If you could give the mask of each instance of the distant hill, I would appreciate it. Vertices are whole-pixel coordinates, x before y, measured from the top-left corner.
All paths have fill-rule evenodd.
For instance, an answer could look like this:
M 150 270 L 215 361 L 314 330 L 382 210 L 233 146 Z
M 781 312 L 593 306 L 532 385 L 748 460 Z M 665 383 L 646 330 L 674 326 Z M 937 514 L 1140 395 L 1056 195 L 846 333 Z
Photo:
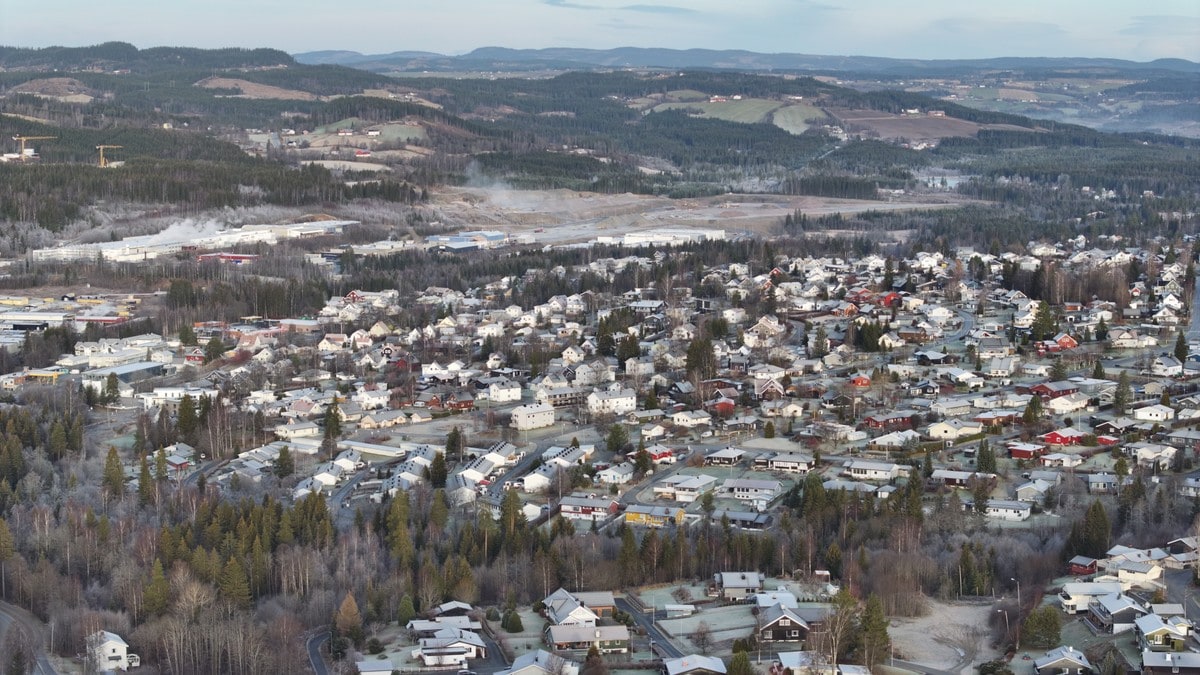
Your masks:
M 1200 73 L 1200 64 L 1181 59 L 1162 59 L 1146 62 L 1101 58 L 1006 57 L 983 59 L 941 60 L 900 59 L 864 56 L 815 55 L 784 53 L 771 54 L 740 50 L 634 48 L 630 47 L 603 50 L 570 48 L 514 49 L 499 47 L 484 47 L 460 56 L 408 51 L 369 55 L 351 51 L 323 51 L 294 54 L 294 58 L 300 63 L 402 68 L 411 61 L 420 61 L 423 70 L 433 66 L 439 69 L 450 70 L 464 67 L 503 66 L 513 69 L 582 66 L 606 68 L 631 67 L 726 69 L 749 71 L 785 70 L 897 74 L 904 73 L 922 73 L 926 74 L 1008 69 L 1035 70 L 1093 69 L 1114 72 L 1152 71 Z

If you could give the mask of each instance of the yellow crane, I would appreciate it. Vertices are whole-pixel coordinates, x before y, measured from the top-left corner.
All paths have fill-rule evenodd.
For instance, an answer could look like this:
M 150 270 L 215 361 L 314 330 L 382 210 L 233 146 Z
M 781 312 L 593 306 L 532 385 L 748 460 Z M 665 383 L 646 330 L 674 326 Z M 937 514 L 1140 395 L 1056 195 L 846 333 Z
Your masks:
M 28 141 L 47 140 L 52 140 L 58 138 L 51 136 L 30 136 L 14 135 L 12 139 L 19 142 L 20 146 L 20 161 L 27 161 L 28 157 L 26 153 L 26 144 Z
M 108 167 L 108 162 L 105 157 L 104 153 L 105 149 L 119 149 L 124 147 L 120 145 L 103 144 L 95 146 L 99 153 L 99 167 Z

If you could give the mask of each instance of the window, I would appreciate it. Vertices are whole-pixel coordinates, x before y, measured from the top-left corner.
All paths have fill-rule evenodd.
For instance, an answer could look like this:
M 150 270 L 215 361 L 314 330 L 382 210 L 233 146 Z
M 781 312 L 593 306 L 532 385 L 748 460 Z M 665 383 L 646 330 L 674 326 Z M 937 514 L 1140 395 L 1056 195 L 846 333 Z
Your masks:
M 801 631 L 797 630 L 792 630 L 788 632 L 788 636 L 791 637 L 799 637 Z

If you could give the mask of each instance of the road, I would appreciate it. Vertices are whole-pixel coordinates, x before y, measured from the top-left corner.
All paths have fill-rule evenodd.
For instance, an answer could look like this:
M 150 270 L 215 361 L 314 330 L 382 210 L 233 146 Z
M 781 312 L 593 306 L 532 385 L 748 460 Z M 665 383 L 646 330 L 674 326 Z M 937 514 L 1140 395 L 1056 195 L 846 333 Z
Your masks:
M 1200 604 L 1195 596 L 1192 585 L 1193 570 L 1166 570 L 1164 574 L 1166 597 L 1168 602 L 1181 604 L 1184 609 L 1186 618 L 1195 624 L 1200 623 Z
M 329 638 L 329 632 L 328 627 L 321 627 L 313 631 L 306 641 L 306 647 L 309 657 L 311 668 L 316 675 L 329 675 L 320 652 L 321 645 L 325 643 Z
M 5 602 L 0 602 L 0 639 L 4 634 L 10 625 L 14 622 L 20 625 L 29 637 L 35 650 L 35 663 L 33 673 L 37 675 L 57 675 L 57 671 L 50 662 L 43 648 L 45 641 L 43 626 L 39 621 L 25 610 Z
M 1198 275 L 1195 288 L 1193 300 L 1191 304 L 1191 311 L 1192 315 L 1187 334 L 1188 341 L 1195 340 L 1200 340 L 1200 277 Z
M 664 658 L 680 658 L 684 655 L 670 640 L 667 636 L 660 631 L 655 623 L 652 615 L 648 615 L 636 609 L 626 598 L 615 598 L 616 607 L 631 616 L 637 625 L 641 627 L 650 638 L 657 654 Z

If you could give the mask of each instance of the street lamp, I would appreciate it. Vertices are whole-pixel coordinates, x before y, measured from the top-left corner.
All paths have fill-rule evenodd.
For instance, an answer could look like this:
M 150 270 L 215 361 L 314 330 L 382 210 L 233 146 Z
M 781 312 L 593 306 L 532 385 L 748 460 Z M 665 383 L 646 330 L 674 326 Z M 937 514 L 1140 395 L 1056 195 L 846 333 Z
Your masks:
M 1018 611 L 1022 609 L 1020 585 L 1020 581 L 1014 577 L 1010 577 L 1010 581 L 1016 582 L 1017 593 L 1018 607 Z
M 1008 610 L 998 609 L 995 611 L 998 613 L 1003 613 L 1005 619 L 1006 631 L 1006 640 L 1011 631 L 1011 627 L 1010 629 Z

